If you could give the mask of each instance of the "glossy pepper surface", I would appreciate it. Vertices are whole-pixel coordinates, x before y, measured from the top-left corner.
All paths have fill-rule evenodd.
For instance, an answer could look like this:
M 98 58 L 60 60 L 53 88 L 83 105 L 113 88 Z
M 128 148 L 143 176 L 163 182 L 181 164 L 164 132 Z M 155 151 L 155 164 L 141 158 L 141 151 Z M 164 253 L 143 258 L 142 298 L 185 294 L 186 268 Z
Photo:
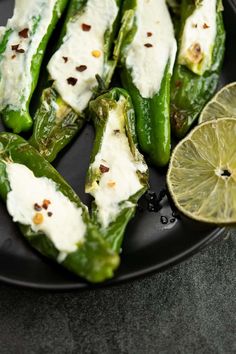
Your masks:
M 0 81 L 1 79 L 1 66 L 3 71 L 5 69 L 1 63 L 10 61 L 10 62 L 18 66 L 17 59 L 20 56 L 25 58 L 23 64 L 22 71 L 19 78 L 15 77 L 16 81 L 14 87 L 8 88 L 6 86 L 10 84 L 7 76 L 1 84 L 1 90 L 4 92 L 11 90 L 11 95 L 15 95 L 19 96 L 17 104 L 10 99 L 6 101 L 0 97 L 0 102 L 1 116 L 5 125 L 16 133 L 29 130 L 32 126 L 33 122 L 29 112 L 29 107 L 32 95 L 36 87 L 44 54 L 49 40 L 54 29 L 63 12 L 68 0 L 56 0 L 51 17 L 51 20 L 35 52 L 32 57 L 30 63 L 28 57 L 32 46 L 34 42 L 34 38 L 37 34 L 41 35 L 41 23 L 43 20 L 42 16 L 45 16 L 45 4 L 41 3 L 42 7 L 37 16 L 33 13 L 28 15 L 30 16 L 29 23 L 26 23 L 22 28 L 21 19 L 19 19 L 19 23 L 11 25 L 11 19 L 8 23 L 0 40 Z M 21 92 L 17 92 L 17 78 L 21 83 Z M 27 81 L 25 75 L 30 66 L 30 77 Z M 19 7 L 23 5 L 16 3 L 15 12 L 20 11 Z M 24 47 L 26 41 L 29 47 L 25 51 Z M 12 51 L 12 56 L 7 55 L 8 50 Z M 16 38 L 12 46 L 12 37 Z M 30 6 L 25 1 L 24 3 L 28 7 Z M 27 9 L 24 10 L 27 14 Z M 22 81 L 24 84 L 22 87 Z
M 167 60 L 164 73 L 159 90 L 151 98 L 143 98 L 137 87 L 133 84 L 131 69 L 126 66 L 126 55 L 128 48 L 136 33 L 138 24 L 137 22 L 135 13 L 137 5 L 137 0 L 129 0 L 124 3 L 123 20 L 123 24 L 121 28 L 120 35 L 122 40 L 121 59 L 121 67 L 122 65 L 121 76 L 122 84 L 131 96 L 136 114 L 136 127 L 139 145 L 142 151 L 146 153 L 151 163 L 157 166 L 164 166 L 168 163 L 170 156 L 171 141 L 170 130 L 170 96 L 171 68 L 171 58 Z M 153 60 L 158 60 L 158 58 L 154 58 Z
M 86 192 L 94 195 L 97 189 L 102 193 L 107 191 L 102 188 L 114 188 L 109 196 L 110 190 L 105 198 L 105 203 L 109 198 L 108 205 L 112 206 L 116 193 L 116 184 L 122 183 L 123 189 L 127 188 L 132 182 L 126 179 L 127 176 L 125 166 L 121 160 L 116 159 L 115 154 L 112 154 L 109 163 L 109 167 L 103 167 L 109 162 L 102 160 L 101 151 L 105 149 L 111 149 L 118 148 L 109 143 L 105 136 L 108 132 L 109 121 L 111 121 L 114 110 L 120 107 L 119 114 L 119 121 L 122 122 L 118 129 L 114 129 L 114 135 L 115 139 L 120 139 L 121 143 L 128 140 L 128 146 L 130 157 L 136 170 L 136 174 L 140 183 L 139 188 L 135 194 L 131 195 L 126 199 L 119 202 L 116 211 L 108 221 L 105 227 L 100 217 L 100 211 L 95 199 L 92 210 L 92 218 L 94 222 L 98 227 L 106 240 L 114 251 L 119 252 L 127 225 L 135 213 L 139 198 L 144 194 L 148 187 L 148 169 L 142 156 L 139 152 L 137 146 L 137 139 L 135 129 L 135 114 L 130 97 L 124 89 L 115 88 L 110 91 L 102 95 L 90 103 L 90 110 L 96 133 L 94 145 L 91 157 L 91 162 L 87 176 L 86 187 Z M 104 187 L 104 181 L 101 180 L 106 173 L 109 179 L 112 178 L 112 185 Z M 121 182 L 115 174 L 118 168 L 122 173 L 122 180 Z M 101 160 L 101 165 L 96 165 L 96 161 Z M 113 164 L 117 165 L 114 170 Z
M 48 86 L 43 92 L 40 106 L 35 116 L 35 123 L 32 137 L 30 138 L 30 142 L 48 161 L 52 162 L 60 151 L 77 135 L 86 122 L 86 109 L 81 112 L 75 112 L 71 106 L 65 102 L 61 96 L 57 91 L 54 84 L 49 80 Z M 117 58 L 112 56 L 113 50 L 113 43 L 117 30 L 119 15 L 118 14 L 111 29 L 106 31 L 104 38 L 104 69 L 102 77 L 97 77 L 98 83 L 97 88 L 94 88 L 94 97 L 99 94 L 100 91 L 108 88 L 117 63 Z M 63 39 L 67 33 L 67 26 L 81 15 L 82 15 L 90 0 L 72 0 L 70 4 L 57 48 L 60 49 L 60 47 L 63 43 Z M 117 6 L 120 6 L 121 0 L 116 0 Z
M 212 65 L 203 74 L 199 75 L 195 73 L 185 65 L 180 64 L 178 58 L 177 58 L 172 79 L 171 88 L 171 123 L 174 134 L 179 138 L 184 137 L 200 113 L 204 106 L 212 97 L 217 87 L 224 56 L 225 46 L 225 34 L 222 13 L 221 1 L 217 1 L 216 13 L 216 21 L 217 31 L 212 52 Z M 202 6 L 193 0 L 182 0 L 181 5 L 181 20 L 179 35 L 179 45 L 180 45 L 183 32 L 186 21 L 196 8 L 196 6 Z
M 79 208 L 82 208 L 82 215 L 83 221 L 86 225 L 86 232 L 83 240 L 78 243 L 76 251 L 66 254 L 62 261 L 59 260 L 60 253 L 50 238 L 41 232 L 36 232 L 32 230 L 31 226 L 27 225 L 19 225 L 21 231 L 24 236 L 34 248 L 44 255 L 58 262 L 67 269 L 91 282 L 99 282 L 112 277 L 114 271 L 117 267 L 119 263 L 119 259 L 117 255 L 112 252 L 108 244 L 103 238 L 97 228 L 91 223 L 87 209 L 81 202 L 77 195 L 53 167 L 31 146 L 22 138 L 16 135 L 8 133 L 0 133 L 0 195 L 3 200 L 6 201 L 11 190 L 11 186 L 9 182 L 6 167 L 7 164 L 14 163 L 22 164 L 31 170 L 36 177 L 45 177 L 56 183 L 58 193 L 60 192 Z M 25 189 L 29 188 L 26 184 Z

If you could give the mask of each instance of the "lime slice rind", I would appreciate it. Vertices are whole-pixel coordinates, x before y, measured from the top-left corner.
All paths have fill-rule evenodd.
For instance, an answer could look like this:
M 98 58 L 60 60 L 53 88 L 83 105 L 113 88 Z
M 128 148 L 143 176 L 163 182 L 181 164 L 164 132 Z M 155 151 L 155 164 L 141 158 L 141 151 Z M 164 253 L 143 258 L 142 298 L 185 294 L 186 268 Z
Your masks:
M 225 86 L 219 91 L 216 94 L 208 103 L 203 110 L 199 118 L 199 124 L 211 120 L 228 117 L 231 118 L 236 118 L 236 82 L 233 82 Z
M 193 129 L 188 136 L 179 143 L 173 152 L 167 174 L 167 183 L 170 194 L 177 208 L 185 215 L 197 221 L 220 225 L 236 224 L 236 119 L 232 118 L 221 118 L 223 119 L 205 122 Z

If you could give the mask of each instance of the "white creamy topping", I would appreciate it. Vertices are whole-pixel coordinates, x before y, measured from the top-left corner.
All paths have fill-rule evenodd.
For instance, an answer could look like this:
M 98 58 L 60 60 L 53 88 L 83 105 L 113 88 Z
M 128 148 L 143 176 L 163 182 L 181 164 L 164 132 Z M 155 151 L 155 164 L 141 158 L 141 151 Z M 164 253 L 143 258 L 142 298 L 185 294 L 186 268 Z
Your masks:
M 77 243 L 83 241 L 86 230 L 86 226 L 82 218 L 82 209 L 78 207 L 59 191 L 55 182 L 45 177 L 36 178 L 29 168 L 21 164 L 13 163 L 8 163 L 6 169 L 11 189 L 8 194 L 7 199 L 7 208 L 9 213 L 13 218 L 13 222 L 18 222 L 24 225 L 29 225 L 34 232 L 43 232 L 53 243 L 58 250 L 64 254 L 76 251 L 77 247 Z M 47 210 L 43 208 L 38 213 L 44 216 L 41 224 L 35 224 L 34 219 L 37 212 L 34 207 L 36 202 L 41 207 L 44 200 L 50 201 Z
M 126 65 L 131 71 L 133 83 L 138 89 L 143 98 L 151 98 L 159 91 L 168 61 L 170 61 L 170 72 L 172 72 L 177 49 L 173 26 L 171 20 L 165 0 L 137 0 L 136 19 L 137 31 L 131 44 L 128 46 L 126 54 Z
M 104 36 L 106 31 L 111 28 L 118 14 L 118 8 L 115 0 L 88 0 L 86 7 L 83 13 L 81 14 L 67 25 L 67 32 L 63 40 L 63 44 L 53 56 L 48 65 L 48 70 L 52 79 L 55 81 L 55 87 L 65 102 L 71 106 L 78 113 L 84 110 L 92 96 L 93 90 L 97 85 L 96 74 L 102 77 L 104 68 Z M 84 71 L 77 71 L 77 68 L 85 66 Z M 83 31 L 83 25 L 92 26 Z M 69 77 L 73 79 L 72 82 L 68 82 Z
M 99 170 L 101 165 L 109 168 L 109 171 L 103 173 L 99 182 L 90 192 L 94 196 L 98 209 L 98 214 L 101 224 L 105 229 L 119 212 L 121 210 L 120 203 L 127 200 L 138 191 L 143 188 L 138 178 L 137 171 L 144 172 L 147 170 L 146 165 L 135 161 L 130 149 L 129 142 L 125 130 L 125 119 L 123 111 L 124 108 L 121 100 L 115 108 L 109 112 L 109 116 L 104 134 L 100 151 L 96 156 L 95 160 L 91 167 L 93 170 Z M 132 203 L 127 202 L 125 206 L 128 207 L 133 207 Z
M 6 51 L 4 53 L 2 59 L 0 57 L 0 109 L 2 110 L 8 105 L 12 106 L 11 108 L 16 110 L 21 108 L 25 109 L 30 95 L 32 81 L 31 72 L 31 64 L 33 56 L 37 53 L 37 50 L 43 38 L 46 34 L 52 19 L 53 13 L 57 0 L 36 0 L 32 1 L 24 0 L 16 0 L 13 17 L 8 21 L 5 31 L 12 29 L 13 31 L 10 35 L 7 45 Z M 29 38 L 24 38 L 18 34 L 19 32 L 25 29 L 29 29 L 28 34 Z M 15 46 L 19 44 L 18 51 L 11 48 Z
M 193 13 L 186 21 L 183 33 L 182 38 L 179 56 L 179 63 L 188 66 L 191 70 L 197 74 L 203 74 L 211 66 L 212 62 L 212 55 L 214 44 L 215 39 L 217 31 L 216 16 L 216 0 L 203 0 L 201 4 L 195 9 Z

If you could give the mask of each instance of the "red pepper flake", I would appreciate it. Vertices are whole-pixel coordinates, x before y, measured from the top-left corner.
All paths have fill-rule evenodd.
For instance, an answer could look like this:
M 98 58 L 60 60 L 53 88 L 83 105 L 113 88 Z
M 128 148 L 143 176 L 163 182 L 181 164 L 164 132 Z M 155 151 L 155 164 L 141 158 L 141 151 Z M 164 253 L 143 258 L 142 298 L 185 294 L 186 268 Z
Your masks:
M 42 206 L 46 211 L 48 208 L 51 203 L 51 201 L 46 199 L 43 201 L 43 204 Z
M 192 24 L 193 29 L 194 28 L 197 28 L 199 26 L 196 24 Z
M 25 50 L 23 49 L 17 49 L 16 52 L 19 53 L 25 53 Z
M 11 58 L 11 59 L 15 59 L 16 57 L 15 53 Z
M 82 26 L 82 30 L 86 32 L 87 32 L 91 30 L 91 25 L 90 25 L 83 23 Z
M 120 133 L 120 130 L 119 129 L 115 129 L 114 132 L 115 136 L 116 135 Z
M 35 203 L 34 206 L 34 210 L 37 211 L 41 211 L 42 209 L 42 208 L 39 204 Z
M 109 172 L 110 169 L 108 169 L 110 168 L 101 164 L 99 168 L 101 173 L 105 173 Z
M 207 23 L 204 23 L 203 28 L 203 29 L 207 29 L 211 26 L 207 25 Z
M 12 45 L 11 47 L 13 51 L 14 51 L 18 50 L 19 46 L 19 44 L 15 45 Z
M 150 48 L 154 46 L 150 43 L 147 43 L 143 45 L 148 48 Z
M 67 83 L 70 85 L 75 86 L 78 80 L 76 79 L 77 78 L 71 77 L 67 79 Z
M 47 213 L 48 217 L 52 217 L 53 215 L 53 213 L 51 212 L 49 212 Z
M 26 28 L 24 29 L 18 33 L 20 37 L 24 38 L 28 38 L 29 37 L 28 32 L 29 34 L 29 30 L 30 29 Z
M 80 72 L 82 72 L 86 70 L 87 68 L 87 66 L 85 65 L 81 65 L 77 67 L 76 66 L 76 70 Z
M 153 35 L 152 32 L 147 32 L 147 37 L 151 37 Z
M 67 63 L 68 61 L 68 57 L 63 57 L 64 62 Z

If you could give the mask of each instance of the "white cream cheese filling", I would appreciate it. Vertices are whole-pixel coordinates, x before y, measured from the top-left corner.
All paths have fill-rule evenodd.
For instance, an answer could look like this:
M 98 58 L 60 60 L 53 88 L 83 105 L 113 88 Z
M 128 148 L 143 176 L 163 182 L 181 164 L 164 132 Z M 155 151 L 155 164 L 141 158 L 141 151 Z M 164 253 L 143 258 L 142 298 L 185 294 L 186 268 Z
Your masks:
M 2 110 L 9 105 L 14 110 L 26 109 L 26 105 L 30 95 L 32 82 L 31 66 L 32 60 L 37 51 L 40 44 L 45 35 L 52 20 L 53 14 L 57 0 L 36 0 L 32 1 L 24 0 L 16 0 L 13 17 L 9 19 L 4 31 L 6 33 L 8 30 L 12 30 L 5 51 L 0 59 L 0 110 Z M 27 39 L 18 34 L 23 30 L 28 29 Z
M 212 65 L 212 55 L 216 34 L 217 33 L 216 12 L 217 0 L 203 0 L 201 3 L 188 18 L 186 21 L 183 32 L 178 60 L 180 64 L 185 65 L 191 69 L 195 73 L 201 75 Z
M 136 13 L 135 12 L 137 31 L 132 42 L 127 48 L 125 53 L 126 59 L 126 67 L 131 70 L 132 79 L 134 84 L 138 89 L 142 97 L 147 98 L 151 98 L 159 91 L 168 61 L 169 61 L 169 72 L 172 73 L 177 48 L 172 21 L 165 0 L 137 0 L 137 4 Z
M 74 20 L 69 22 L 67 26 L 67 31 L 62 44 L 58 51 L 52 57 L 48 65 L 48 70 L 51 77 L 54 81 L 55 87 L 65 102 L 73 108 L 78 113 L 82 112 L 87 106 L 93 94 L 93 90 L 97 85 L 96 74 L 102 77 L 104 69 L 104 36 L 107 30 L 111 28 L 117 16 L 119 10 L 115 0 L 88 0 L 83 13 L 78 15 Z
M 11 189 L 7 197 L 7 208 L 9 213 L 12 217 L 14 222 L 18 222 L 24 225 L 29 225 L 34 232 L 42 232 L 51 240 L 57 249 L 63 255 L 61 260 L 64 260 L 66 254 L 77 250 L 77 243 L 83 242 L 86 231 L 86 225 L 83 220 L 82 215 L 82 208 L 78 207 L 59 191 L 55 182 L 45 177 L 36 178 L 31 170 L 24 165 L 16 163 L 7 163 L 6 170 Z
M 120 99 L 116 107 L 110 111 L 105 130 L 100 150 L 95 159 L 91 167 L 92 170 L 100 170 L 106 168 L 106 172 L 102 174 L 99 183 L 95 183 L 95 185 L 90 192 L 95 199 L 97 207 L 99 220 L 105 229 L 112 221 L 121 210 L 120 203 L 127 200 L 133 195 L 143 188 L 143 186 L 138 178 L 137 171 L 144 172 L 147 170 L 147 166 L 143 163 L 135 161 L 130 149 L 129 141 L 126 134 L 125 127 L 124 104 L 124 100 Z M 127 202 L 126 206 L 133 207 L 132 203 Z

